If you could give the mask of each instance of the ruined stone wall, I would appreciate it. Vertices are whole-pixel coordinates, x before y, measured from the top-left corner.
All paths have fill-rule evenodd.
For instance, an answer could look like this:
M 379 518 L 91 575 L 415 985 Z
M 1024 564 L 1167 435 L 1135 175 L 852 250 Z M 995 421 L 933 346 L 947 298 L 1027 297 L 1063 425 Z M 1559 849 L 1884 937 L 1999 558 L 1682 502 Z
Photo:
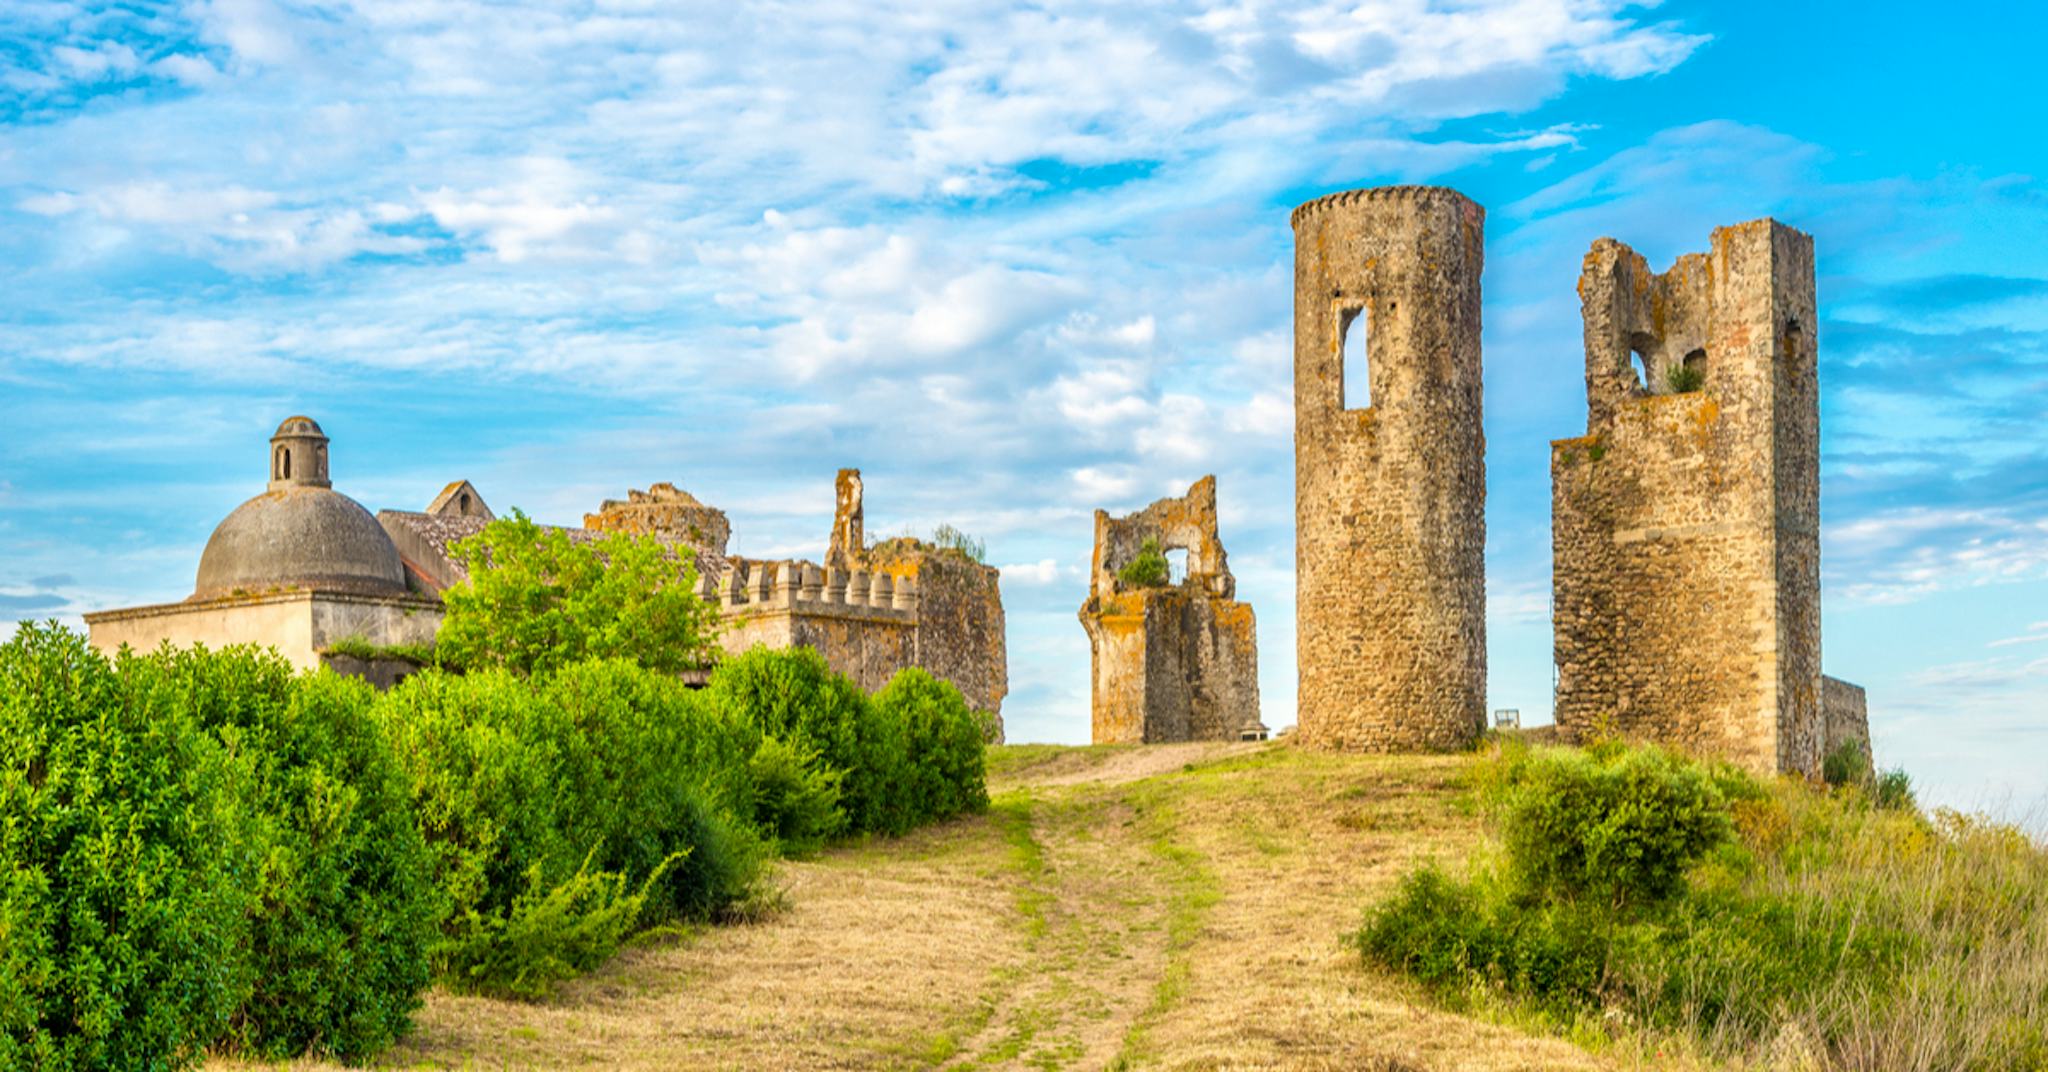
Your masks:
M 1874 773 L 1874 755 L 1869 729 L 1866 691 L 1862 687 L 1833 677 L 1822 676 L 1822 706 L 1824 728 L 1823 759 L 1845 744 L 1852 743 L 1859 747 L 1864 758 L 1861 773 L 1867 777 Z
M 1714 231 L 1711 253 L 1682 256 L 1667 273 L 1653 274 L 1641 256 L 1612 239 L 1600 239 L 1585 259 L 1579 286 L 1584 318 L 1589 434 L 1553 443 L 1553 606 L 1557 724 L 1568 740 L 1611 731 L 1721 755 L 1758 770 L 1817 771 L 1822 748 L 1818 579 L 1818 413 L 1811 326 L 1814 316 L 1812 243 L 1806 235 L 1766 219 Z M 1671 376 L 1680 367 L 1700 376 L 1698 387 L 1680 392 Z
M 627 501 L 606 500 L 597 512 L 584 515 L 584 526 L 587 530 L 661 536 L 716 556 L 725 556 L 730 536 L 730 522 L 723 511 L 705 504 L 668 482 L 652 484 L 647 491 L 630 490 Z
M 1153 743 L 1198 740 L 1232 740 L 1265 733 L 1259 717 L 1255 620 L 1250 606 L 1234 600 L 1235 585 L 1218 532 L 1214 476 L 1197 481 L 1185 496 L 1159 500 L 1140 512 L 1119 519 L 1097 510 L 1090 596 L 1078 614 L 1091 642 L 1093 740 L 1097 743 Z M 1166 587 L 1132 587 L 1117 576 L 1149 539 L 1166 551 L 1187 551 L 1186 576 Z
M 975 561 L 960 552 L 905 538 L 888 541 L 866 550 L 861 560 L 877 576 L 891 576 L 899 585 L 909 580 L 915 587 L 917 614 L 914 632 L 915 664 L 958 687 L 972 708 L 998 716 L 1008 690 L 1005 621 L 997 569 Z
M 1480 281 L 1483 264 L 1483 208 L 1450 189 L 1388 186 L 1329 195 L 1296 208 L 1295 360 L 1299 733 L 1310 745 L 1359 750 L 1458 748 L 1481 733 L 1485 721 L 1484 444 L 1481 422 Z M 1345 362 L 1369 360 L 1370 406 L 1346 404 Z M 1366 316 L 1366 355 L 1344 353 L 1345 332 L 1356 316 Z

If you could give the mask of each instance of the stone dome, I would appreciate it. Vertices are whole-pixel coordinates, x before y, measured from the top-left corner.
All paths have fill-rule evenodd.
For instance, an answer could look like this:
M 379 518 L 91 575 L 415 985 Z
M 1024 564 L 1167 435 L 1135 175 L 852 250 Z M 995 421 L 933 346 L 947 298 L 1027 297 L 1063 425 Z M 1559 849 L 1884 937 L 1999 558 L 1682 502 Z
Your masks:
M 395 596 L 407 592 L 404 569 L 394 544 L 377 519 L 352 499 L 332 490 L 327 481 L 327 438 L 310 418 L 294 417 L 284 422 L 272 438 L 270 454 L 271 479 L 267 491 L 241 504 L 215 529 L 202 555 L 193 599 L 290 588 Z

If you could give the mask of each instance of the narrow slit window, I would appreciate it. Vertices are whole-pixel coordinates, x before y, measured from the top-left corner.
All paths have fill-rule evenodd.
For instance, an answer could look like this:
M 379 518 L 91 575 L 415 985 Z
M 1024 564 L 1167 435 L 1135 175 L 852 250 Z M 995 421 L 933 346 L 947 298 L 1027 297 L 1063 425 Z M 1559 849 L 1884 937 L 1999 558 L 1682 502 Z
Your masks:
M 1367 309 L 1362 307 L 1343 311 L 1341 315 L 1342 342 L 1341 359 L 1343 385 L 1342 407 L 1355 410 L 1371 408 L 1372 404 L 1369 349 L 1370 315 Z
M 288 480 L 291 478 L 291 455 L 289 449 L 285 449 L 281 451 L 280 472 L 280 478 Z

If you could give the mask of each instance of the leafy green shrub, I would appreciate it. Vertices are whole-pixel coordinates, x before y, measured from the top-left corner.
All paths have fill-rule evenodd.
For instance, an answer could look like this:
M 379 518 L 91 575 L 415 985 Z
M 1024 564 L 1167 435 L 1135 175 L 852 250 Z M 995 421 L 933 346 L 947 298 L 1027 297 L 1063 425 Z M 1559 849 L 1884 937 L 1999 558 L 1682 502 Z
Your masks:
M 877 718 L 868 696 L 849 679 L 831 670 L 820 653 L 806 646 L 773 651 L 759 646 L 721 663 L 713 673 L 707 691 L 714 704 L 749 722 L 764 734 L 816 756 L 821 768 L 840 774 L 840 804 L 850 832 L 899 833 L 913 824 L 899 793 L 906 780 L 907 748 L 898 722 Z
M 572 876 L 559 884 L 547 885 L 538 864 L 528 870 L 528 884 L 505 915 L 485 918 L 479 926 L 465 932 L 447 957 L 458 973 L 457 982 L 491 993 L 526 999 L 546 997 L 556 982 L 591 970 L 609 959 L 635 927 L 646 899 L 646 888 L 627 894 L 624 875 L 590 871 L 587 860 Z M 649 875 L 650 884 L 661 875 Z
M 1139 588 L 1160 587 L 1166 585 L 1170 578 L 1170 566 L 1158 539 L 1148 538 L 1142 544 L 1138 553 L 1118 571 L 1118 578 L 1126 587 Z
M 1696 856 L 1677 882 L 1652 878 L 1619 902 L 1607 891 L 1565 881 L 1531 885 L 1527 875 L 1574 872 L 1553 860 L 1529 868 L 1527 855 L 1584 856 L 1589 839 L 1611 847 L 1641 840 L 1559 836 L 1581 847 L 1553 853 L 1510 842 L 1499 867 L 1479 866 L 1463 880 L 1431 868 L 1410 875 L 1369 914 L 1353 940 L 1367 960 L 1409 974 L 1454 1003 L 1509 999 L 1518 1010 L 1570 1030 L 1640 1032 L 1660 1052 L 1670 1034 L 1688 1036 L 1687 1045 L 1744 1067 L 1798 1063 L 1805 1067 L 1931 1067 L 1986 1070 L 2037 1067 L 2048 1050 L 2048 1030 L 2038 1014 L 2042 979 L 2048 979 L 2048 849 L 2016 829 L 1975 817 L 1868 806 L 1874 795 L 1819 793 L 1793 778 L 1764 783 L 1721 765 L 1701 765 L 1656 754 L 1647 778 L 1662 782 L 1688 767 L 1728 802 L 1736 833 Z M 1647 751 L 1604 745 L 1590 757 L 1509 749 L 1478 766 L 1477 788 L 1507 826 L 1532 793 L 1551 796 L 1543 814 L 1598 813 L 1587 800 L 1650 800 L 1662 795 L 1588 793 L 1588 773 L 1559 763 L 1622 769 Z M 1675 794 L 1683 803 L 1708 796 L 1695 788 Z M 1632 811 L 1617 805 L 1604 810 L 1617 820 Z M 1670 846 L 1689 839 L 1664 835 L 1652 841 Z
M 755 793 L 753 814 L 756 824 L 784 855 L 795 857 L 813 853 L 845 826 L 845 816 L 839 807 L 841 772 L 819 764 L 814 750 L 787 745 L 775 737 L 765 737 L 748 764 Z
M 250 765 L 242 801 L 242 821 L 267 842 L 259 883 L 261 906 L 250 939 L 255 988 L 236 1014 L 230 1042 L 255 1053 L 281 1058 L 311 1051 L 354 1060 L 381 1051 L 404 1032 L 430 978 L 426 953 L 442 908 L 427 851 L 410 812 L 410 789 L 369 712 L 376 693 L 363 682 L 333 674 L 300 675 L 279 655 L 247 648 L 178 650 L 167 647 L 144 657 L 123 657 L 117 667 L 140 713 L 153 720 L 193 719 Z
M 1916 805 L 1916 799 L 1912 789 L 1910 777 L 1903 769 L 1895 768 L 1880 772 L 1876 777 L 1873 795 L 1874 802 L 1881 808 L 1896 810 L 1912 810 Z
M 1862 743 L 1854 740 L 1843 740 L 1822 759 L 1822 779 L 1828 786 L 1839 787 L 1861 784 L 1869 780 L 1870 760 Z
M 1691 363 L 1684 363 L 1671 366 L 1667 373 L 1667 383 L 1672 393 L 1688 393 L 1698 391 L 1704 386 L 1706 375 L 1704 367 Z
M 546 723 L 563 766 L 559 784 L 570 844 L 601 846 L 600 867 L 640 880 L 676 852 L 686 853 L 650 894 L 648 923 L 675 917 L 704 919 L 746 895 L 760 869 L 763 853 L 750 823 L 755 798 L 748 764 L 762 741 L 760 730 L 674 678 L 619 659 L 578 663 L 547 679 L 541 688 L 545 701 L 563 711 L 563 720 Z
M 985 781 L 985 752 L 982 727 L 957 688 L 919 668 L 911 667 L 899 671 L 872 699 L 877 716 L 901 723 L 907 750 L 907 777 L 900 791 L 913 823 L 921 823 L 985 809 L 988 803 Z
M 584 968 L 636 927 L 675 918 L 708 918 L 749 895 L 763 865 L 763 849 L 751 825 L 734 817 L 753 807 L 748 764 L 760 733 L 669 677 L 622 660 L 577 663 L 543 680 L 525 680 L 501 669 L 455 675 L 429 670 L 408 678 L 384 697 L 377 708 L 399 758 L 413 772 L 418 820 L 436 859 L 438 880 L 452 908 L 433 953 L 435 968 L 459 986 L 527 997 Z
M 0 649 L 0 1068 L 169 1068 L 186 1066 L 222 1033 L 250 990 L 253 968 L 245 953 L 259 885 L 260 838 L 245 823 L 238 796 L 248 774 L 217 740 L 179 712 L 153 712 L 134 702 L 111 663 L 61 626 L 24 623 Z
M 1728 802 L 1713 778 L 1696 764 L 1653 748 L 1611 750 L 1607 755 L 1563 751 L 1546 754 L 1529 764 L 1523 783 L 1510 795 L 1503 826 L 1503 837 L 1515 877 L 1524 893 L 1590 897 L 1616 907 L 1661 900 L 1680 890 L 1686 868 L 1733 833 Z
M 437 637 L 436 654 L 449 665 L 461 667 L 503 667 L 522 674 L 540 674 L 590 658 L 625 657 L 650 668 L 671 673 L 710 665 L 719 612 L 695 596 L 695 559 L 684 554 L 680 563 L 658 539 L 617 533 L 589 543 L 573 542 L 564 530 L 539 526 L 515 510 L 511 517 L 495 519 L 478 534 L 456 543 L 452 550 L 469 578 L 443 593 L 446 615 Z

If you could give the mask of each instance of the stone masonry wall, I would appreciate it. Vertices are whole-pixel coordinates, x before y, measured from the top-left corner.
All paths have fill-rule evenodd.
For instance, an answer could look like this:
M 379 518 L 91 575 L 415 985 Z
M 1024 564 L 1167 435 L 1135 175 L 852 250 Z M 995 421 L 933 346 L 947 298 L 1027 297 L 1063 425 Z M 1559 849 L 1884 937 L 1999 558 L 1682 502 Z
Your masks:
M 1568 740 L 1610 731 L 1727 757 L 1757 770 L 1817 771 L 1822 747 L 1818 556 L 1818 425 L 1811 238 L 1768 219 L 1715 230 L 1710 253 L 1682 256 L 1667 273 L 1652 274 L 1641 256 L 1612 239 L 1600 239 L 1586 257 L 1579 286 L 1584 318 L 1589 434 L 1552 444 L 1554 632 L 1557 724 Z M 1673 368 L 1689 368 L 1703 378 L 1697 389 L 1679 392 L 1671 381 Z
M 1484 210 L 1453 190 L 1428 187 L 1389 187 L 1332 194 L 1295 209 L 1295 359 L 1299 733 L 1310 745 L 1357 750 L 1458 748 L 1482 732 L 1485 717 L 1484 466 L 1481 395 L 1480 305 Z M 1349 408 L 1344 397 L 1344 362 L 1369 359 L 1370 407 Z M 1365 355 L 1343 353 L 1346 328 L 1357 315 L 1367 316 Z
M 721 576 L 700 578 L 703 594 L 720 604 L 728 629 L 720 641 L 728 652 L 744 651 L 758 643 L 778 648 L 800 643 L 820 650 L 831 666 L 871 690 L 883 686 L 898 669 L 914 665 L 957 687 L 971 708 L 994 716 L 999 735 L 1001 704 L 1008 691 L 1005 625 L 997 569 L 974 561 L 961 552 L 905 537 L 863 547 L 863 502 L 859 470 L 841 470 L 836 484 L 835 520 L 826 564 L 723 559 Z
M 1866 692 L 1862 687 L 1832 677 L 1822 676 L 1822 705 L 1824 728 L 1823 759 L 1845 744 L 1852 743 L 1860 747 L 1863 757 L 1862 774 L 1868 776 L 1874 773 L 1873 752 L 1869 729 Z
M 1150 743 L 1201 740 L 1233 740 L 1266 732 L 1259 718 L 1255 621 L 1251 606 L 1233 599 L 1235 587 L 1218 534 L 1214 476 L 1194 483 L 1185 497 L 1163 499 L 1129 517 L 1115 518 L 1098 509 L 1090 596 L 1078 614 L 1091 642 L 1093 739 L 1095 743 Z M 1187 550 L 1187 574 L 1178 584 L 1138 589 L 1124 584 L 1116 574 L 1136 556 L 1147 540 L 1157 540 L 1163 550 Z
M 705 504 L 668 482 L 652 484 L 647 491 L 630 490 L 627 501 L 606 500 L 597 512 L 584 515 L 584 526 L 587 530 L 662 536 L 716 556 L 725 555 L 730 535 L 730 522 L 723 511 Z

